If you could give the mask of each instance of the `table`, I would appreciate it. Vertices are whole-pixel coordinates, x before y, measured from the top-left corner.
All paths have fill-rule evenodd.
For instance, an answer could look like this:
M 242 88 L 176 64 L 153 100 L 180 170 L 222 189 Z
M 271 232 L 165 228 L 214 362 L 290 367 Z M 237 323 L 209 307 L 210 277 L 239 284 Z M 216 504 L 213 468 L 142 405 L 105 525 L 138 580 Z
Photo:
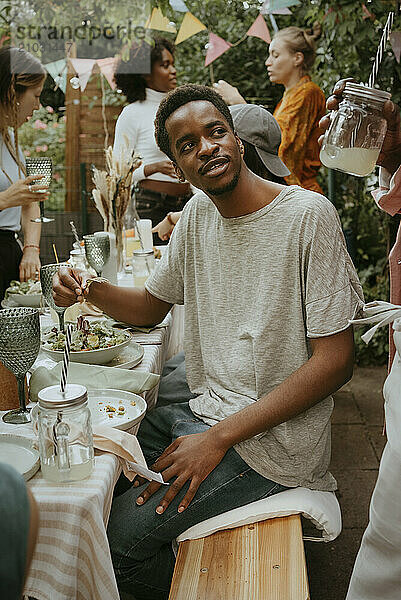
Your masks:
M 111 505 L 114 486 L 121 472 L 120 463 L 114 455 L 95 452 L 95 468 L 90 477 L 84 481 L 68 484 L 57 484 L 44 480 L 40 471 L 27 483 L 39 505 L 40 519 L 38 539 L 28 579 L 23 593 L 40 600 L 119 600 L 119 595 L 112 565 L 106 531 Z M 179 337 L 182 332 L 182 307 L 174 307 L 161 326 L 146 334 L 134 332 L 134 340 L 144 344 L 144 359 L 135 369 L 161 373 L 166 357 L 180 349 Z M 0 420 L 0 433 L 7 432 L 34 438 L 31 425 L 9 425 Z M 151 408 L 156 402 L 157 387 L 145 394 L 145 399 Z

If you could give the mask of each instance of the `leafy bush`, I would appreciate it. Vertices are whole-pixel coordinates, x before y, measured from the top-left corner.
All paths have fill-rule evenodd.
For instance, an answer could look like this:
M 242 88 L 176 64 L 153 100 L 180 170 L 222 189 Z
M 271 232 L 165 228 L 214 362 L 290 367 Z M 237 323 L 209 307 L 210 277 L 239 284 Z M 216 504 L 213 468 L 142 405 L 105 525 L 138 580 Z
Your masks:
M 51 106 L 43 107 L 35 111 L 33 117 L 19 129 L 19 142 L 25 156 L 37 157 L 46 156 L 52 158 L 53 164 L 53 177 L 50 189 L 50 197 L 45 206 L 46 210 L 64 210 L 65 192 L 65 149 L 66 127 L 65 116 L 59 116 Z

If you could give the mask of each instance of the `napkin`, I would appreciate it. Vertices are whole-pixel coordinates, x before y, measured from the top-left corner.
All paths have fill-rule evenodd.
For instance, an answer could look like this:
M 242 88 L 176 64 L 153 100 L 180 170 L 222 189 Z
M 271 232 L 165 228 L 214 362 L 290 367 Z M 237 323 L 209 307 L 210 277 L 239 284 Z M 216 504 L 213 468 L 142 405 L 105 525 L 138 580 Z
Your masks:
M 65 310 L 64 318 L 66 322 L 71 322 L 75 323 L 79 316 L 95 316 L 99 317 L 103 315 L 102 310 L 91 304 L 85 301 L 81 303 L 76 303 L 69 307 Z
M 135 435 L 129 434 L 124 431 L 103 425 L 93 427 L 93 442 L 96 449 L 115 454 L 120 460 L 124 474 L 131 482 L 135 477 L 137 473 L 148 479 L 154 480 L 160 483 L 165 484 L 161 474 L 152 471 L 148 469 L 139 443 Z
M 138 474 L 150 480 L 154 480 L 165 485 L 162 475 L 148 469 L 142 450 L 136 436 L 115 428 L 103 425 L 93 426 L 93 444 L 96 449 L 106 452 L 114 454 L 119 458 L 124 475 L 132 482 L 137 474 Z M 35 435 L 38 436 L 38 404 L 32 410 L 32 425 Z M 80 434 L 74 424 L 70 424 L 69 443 L 79 440 Z M 52 446 L 54 441 L 48 437 L 48 441 Z M 38 443 L 33 444 L 38 449 Z
M 99 389 L 118 389 L 128 391 L 139 394 L 143 392 L 151 389 L 158 383 L 160 376 L 149 372 L 135 371 L 124 369 L 79 363 L 70 362 L 68 372 L 68 383 L 84 384 L 88 390 Z M 39 391 L 48 386 L 59 384 L 61 376 L 62 364 L 60 361 L 53 368 L 39 367 L 32 373 L 30 380 L 30 400 L 37 403 Z

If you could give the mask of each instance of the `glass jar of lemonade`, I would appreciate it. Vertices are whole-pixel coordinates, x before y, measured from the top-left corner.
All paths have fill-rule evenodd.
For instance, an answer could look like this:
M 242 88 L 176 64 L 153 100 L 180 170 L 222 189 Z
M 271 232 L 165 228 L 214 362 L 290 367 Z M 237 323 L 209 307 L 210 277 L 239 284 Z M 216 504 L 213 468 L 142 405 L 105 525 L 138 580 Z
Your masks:
M 60 385 L 55 385 L 42 389 L 38 394 L 38 409 L 37 419 L 41 467 L 44 478 L 54 482 L 71 482 L 86 478 L 91 474 L 94 463 L 93 435 L 92 433 L 91 416 L 87 400 L 87 390 L 85 386 L 76 384 L 67 384 L 64 392 L 60 392 Z
M 153 270 L 155 265 L 155 261 L 153 249 L 138 249 L 133 251 L 133 258 L 132 267 L 134 283 L 134 287 L 143 287 L 145 282 L 148 278 Z
M 383 142 L 388 124 L 383 116 L 383 103 L 391 98 L 391 93 L 350 82 L 346 82 L 343 94 L 343 98 L 337 111 L 333 114 L 331 124 L 325 135 L 320 154 L 320 160 L 324 166 L 350 174 L 362 177 L 367 175 L 374 170 Z

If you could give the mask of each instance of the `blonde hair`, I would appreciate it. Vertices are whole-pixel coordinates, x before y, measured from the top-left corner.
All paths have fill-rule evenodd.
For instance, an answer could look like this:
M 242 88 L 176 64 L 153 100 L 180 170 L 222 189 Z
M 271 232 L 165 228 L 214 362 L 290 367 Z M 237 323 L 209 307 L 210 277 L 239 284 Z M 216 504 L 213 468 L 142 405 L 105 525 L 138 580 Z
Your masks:
M 295 53 L 300 52 L 304 55 L 304 60 L 302 66 L 304 72 L 308 73 L 314 63 L 316 55 L 316 46 L 315 42 L 321 37 L 322 31 L 321 25 L 317 22 L 315 22 L 311 29 L 306 30 L 293 26 L 280 30 L 274 34 L 274 39 L 278 39 L 283 41 L 290 52 Z
M 18 141 L 18 123 L 17 119 L 18 111 L 18 104 L 17 100 L 19 95 L 24 93 L 30 87 L 34 87 L 40 85 L 46 77 L 47 73 L 39 60 L 25 50 L 8 46 L 6 46 L 0 49 L 0 133 L 8 150 L 18 166 L 20 177 L 22 171 L 25 175 L 25 169 L 20 160 Z M 12 142 L 9 131 L 10 125 L 13 129 L 14 135 L 14 143 Z

